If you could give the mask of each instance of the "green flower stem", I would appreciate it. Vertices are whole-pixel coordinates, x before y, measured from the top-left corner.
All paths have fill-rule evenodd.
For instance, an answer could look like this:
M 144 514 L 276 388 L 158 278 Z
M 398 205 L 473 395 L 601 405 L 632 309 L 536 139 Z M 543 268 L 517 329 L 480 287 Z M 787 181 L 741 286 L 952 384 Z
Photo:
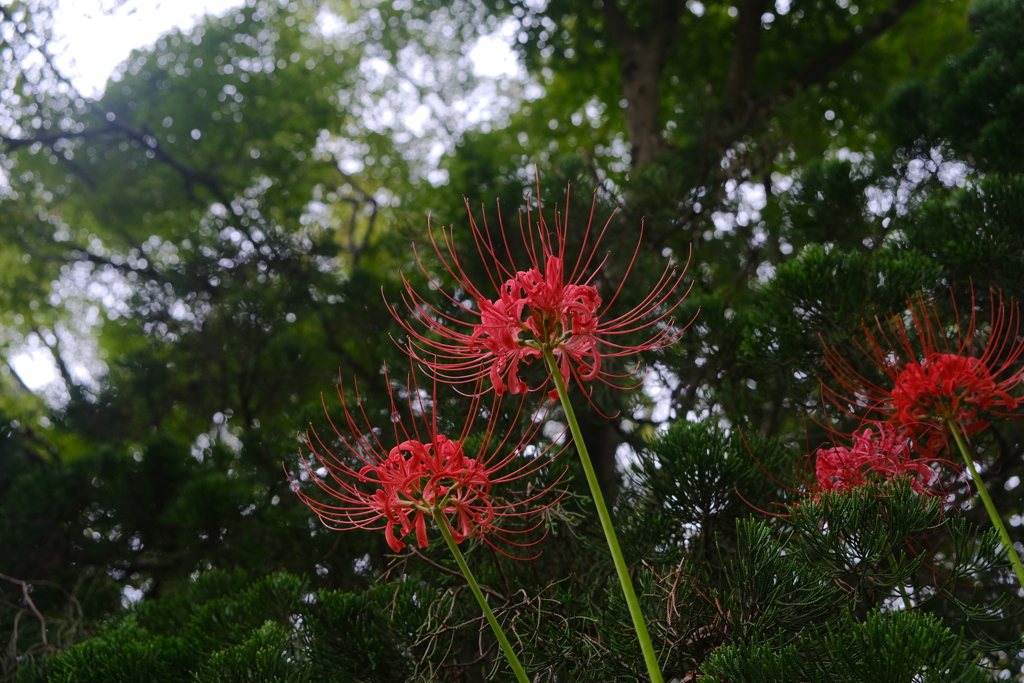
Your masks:
M 529 678 L 518 659 L 511 644 L 486 601 L 483 594 L 455 540 L 447 519 L 440 509 L 434 508 L 433 513 L 434 519 L 457 562 L 472 591 L 483 611 L 504 652 L 506 658 L 514 672 L 519 683 L 531 683 Z
M 975 466 L 963 437 L 954 423 L 951 421 L 947 423 L 985 506 L 991 521 L 998 532 L 1001 540 L 1006 549 L 1009 558 L 1019 583 L 1020 587 L 1024 588 L 1024 566 L 1011 540 L 1004 524 Z
M 652 683 L 664 683 L 657 657 L 623 556 L 601 490 L 573 409 L 569 400 L 567 390 L 553 354 L 550 349 L 544 348 L 543 352 L 571 431 L 597 510 L 601 524 L 640 644 L 643 655 Z

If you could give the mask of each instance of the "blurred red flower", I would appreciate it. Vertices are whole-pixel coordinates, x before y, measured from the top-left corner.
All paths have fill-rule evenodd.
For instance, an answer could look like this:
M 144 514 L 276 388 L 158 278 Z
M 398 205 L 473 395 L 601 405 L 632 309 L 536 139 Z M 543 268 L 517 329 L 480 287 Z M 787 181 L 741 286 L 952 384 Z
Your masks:
M 876 479 L 889 479 L 900 475 L 911 477 L 913 489 L 921 493 L 938 482 L 938 475 L 931 465 L 937 461 L 933 458 L 912 458 L 912 447 L 906 436 L 886 428 L 884 424 L 879 423 L 852 434 L 852 447 L 836 446 L 826 449 L 818 449 L 815 454 L 815 472 L 818 491 L 846 490 L 864 485 L 870 476 Z
M 530 266 L 521 270 L 512 259 L 506 229 L 499 219 L 498 237 L 493 236 L 485 222 L 482 230 L 467 207 L 473 236 L 496 297 L 488 296 L 470 279 L 461 263 L 451 233 L 441 230 L 441 244 L 431 230 L 431 239 L 436 255 L 461 292 L 458 296 L 443 294 L 461 315 L 455 317 L 431 305 L 406 278 L 403 299 L 412 315 L 411 322 L 392 311 L 410 336 L 410 354 L 443 382 L 468 385 L 486 377 L 497 394 L 526 392 L 529 388 L 520 377 L 521 364 L 543 358 L 544 350 L 550 350 L 567 385 L 571 375 L 578 384 L 597 379 L 614 386 L 628 375 L 609 374 L 602 365 L 603 359 L 632 356 L 638 352 L 665 348 L 676 341 L 688 325 L 676 326 L 672 315 L 687 293 L 679 294 L 686 271 L 670 259 L 657 283 L 642 301 L 627 312 L 613 318 L 608 312 L 619 296 L 639 254 L 642 226 L 634 254 L 614 294 L 605 304 L 595 284 L 606 262 L 596 255 L 612 217 L 595 234 L 594 217 L 596 196 L 582 238 L 581 250 L 567 273 L 566 243 L 569 219 L 556 210 L 553 231 L 543 216 L 543 206 L 538 198 L 536 223 L 530 207 L 520 218 L 519 229 Z M 645 341 L 628 343 L 629 336 L 646 331 L 650 335 Z M 432 286 L 445 291 L 419 262 Z
M 527 529 L 501 529 L 502 520 L 537 513 L 555 504 L 561 496 L 542 504 L 537 504 L 559 483 L 561 477 L 524 499 L 509 504 L 494 498 L 493 487 L 532 475 L 549 466 L 556 455 L 554 444 L 546 450 L 534 450 L 527 445 L 544 420 L 534 419 L 521 439 L 511 445 L 509 436 L 494 438 L 498 421 L 517 425 L 519 414 L 502 413 L 498 396 L 486 410 L 478 398 L 472 400 L 464 427 L 457 440 L 438 433 L 436 414 L 431 411 L 437 402 L 436 392 L 429 399 L 412 380 L 407 385 L 411 433 L 401 419 L 390 384 L 394 447 L 383 446 L 379 431 L 371 426 L 356 387 L 357 407 L 351 411 L 342 387 L 338 387 L 351 439 L 345 437 L 331 421 L 335 433 L 351 457 L 336 456 L 314 431 L 305 440 L 316 462 L 301 458 L 305 474 L 330 500 L 325 502 L 292 479 L 292 488 L 330 529 L 383 529 L 387 543 L 396 553 L 407 545 L 401 539 L 412 532 L 420 548 L 428 547 L 427 521 L 439 509 L 447 518 L 457 543 L 471 536 L 492 544 L 490 536 L 515 545 L 505 534 L 526 533 L 537 528 L 544 520 Z M 464 450 L 476 418 L 481 412 L 489 417 L 479 445 L 470 457 Z M 352 412 L 360 413 L 363 427 Z
M 977 330 L 973 296 L 969 324 L 965 327 L 957 324 L 955 336 L 942 324 L 933 302 L 926 302 L 921 295 L 908 302 L 909 318 L 891 316 L 885 323 L 877 321 L 878 335 L 865 326 L 867 345 L 859 347 L 892 381 L 892 389 L 884 388 L 868 380 L 832 347 L 825 348 L 825 362 L 848 395 L 826 388 L 827 396 L 845 411 L 870 419 L 883 419 L 906 430 L 915 437 L 915 447 L 925 454 L 936 454 L 945 444 L 950 424 L 954 425 L 967 437 L 989 426 L 980 411 L 1005 415 L 1017 408 L 1022 401 L 1009 393 L 1020 384 L 1024 371 L 1018 362 L 1024 350 L 1024 340 L 1020 339 L 1019 310 L 1017 305 L 1006 306 L 999 295 L 992 293 L 992 320 L 985 331 Z M 983 339 L 985 344 L 978 354 L 974 352 Z

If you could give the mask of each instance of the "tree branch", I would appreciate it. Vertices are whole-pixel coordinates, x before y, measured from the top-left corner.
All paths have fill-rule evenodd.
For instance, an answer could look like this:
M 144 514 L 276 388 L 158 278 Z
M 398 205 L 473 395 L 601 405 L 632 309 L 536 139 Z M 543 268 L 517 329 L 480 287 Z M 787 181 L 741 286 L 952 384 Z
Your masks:
M 749 89 L 753 78 L 759 39 L 741 39 L 742 26 L 737 28 L 737 43 L 734 47 L 733 58 L 726 87 L 731 93 L 733 109 L 728 110 L 728 98 L 723 97 L 721 110 L 724 115 L 715 123 L 709 120 L 705 127 L 702 144 L 701 164 L 693 180 L 693 186 L 698 187 L 708 184 L 717 169 L 723 153 L 775 108 L 804 89 L 825 81 L 831 73 L 842 66 L 872 40 L 885 32 L 922 0 L 896 0 L 886 10 L 850 38 L 834 44 L 794 72 L 776 91 L 751 102 L 744 108 L 734 106 L 742 101 L 745 93 L 749 98 Z M 758 0 L 747 0 L 744 6 L 748 13 L 749 26 L 746 30 L 752 34 L 753 17 Z
M 116 132 L 110 125 L 76 133 L 72 133 L 64 131 L 24 138 L 17 138 L 0 135 L 0 144 L 4 145 L 10 150 L 15 150 L 38 143 L 48 146 L 63 139 L 89 139 Z
M 215 199 L 227 208 L 231 206 L 231 200 L 212 176 L 193 170 L 177 160 L 163 148 L 156 137 L 144 131 L 138 131 L 118 122 L 115 116 L 112 120 L 108 115 L 107 119 L 112 127 L 123 133 L 131 139 L 136 140 L 154 153 L 155 157 L 170 167 L 181 176 L 186 185 L 186 189 L 190 190 L 192 186 L 197 185 L 203 186 L 212 194 Z M 90 104 L 95 108 L 100 109 L 96 104 Z
M 72 82 L 58 69 L 45 45 L 33 45 L 26 32 L 19 28 L 6 8 L 0 5 L 0 18 L 12 24 L 25 44 L 40 55 L 56 79 L 68 87 L 68 93 L 85 103 L 85 109 L 108 123 L 97 131 L 83 131 L 79 133 L 61 132 L 49 136 L 24 139 L 0 138 L 0 143 L 5 144 L 12 149 L 40 142 L 55 141 L 62 138 L 73 139 L 83 139 L 111 132 L 119 132 L 143 145 L 154 153 L 155 157 L 170 167 L 179 174 L 185 183 L 187 192 L 199 203 L 192 194 L 191 189 L 194 185 L 200 185 L 206 188 L 218 202 L 230 208 L 231 200 L 212 176 L 194 170 L 184 165 L 167 152 L 160 144 L 158 139 L 144 130 L 136 130 L 119 122 L 114 114 L 104 108 L 96 101 L 81 94 Z
M 49 649 L 49 645 L 47 635 L 46 621 L 44 617 L 40 612 L 31 598 L 29 590 L 30 583 L 26 581 L 20 580 L 0 573 L 0 580 L 4 580 L 20 586 L 22 590 L 23 597 L 28 607 L 34 616 L 40 621 L 42 641 L 44 649 Z
M 462 579 L 465 578 L 462 573 L 444 566 L 432 560 L 421 553 L 414 546 L 409 546 L 410 551 L 422 560 L 431 566 L 443 572 Z M 504 595 L 497 591 L 480 583 L 480 588 L 482 592 L 490 594 L 504 603 L 508 603 L 509 599 Z
M 46 335 L 41 331 L 39 327 L 33 326 L 32 330 L 38 336 L 40 340 L 50 351 L 53 356 L 62 379 L 66 385 L 69 393 L 72 398 L 77 398 L 80 393 L 80 388 L 74 381 L 67 365 L 63 358 L 58 332 L 55 327 L 52 331 L 54 339 L 53 345 L 46 340 Z
M 908 11 L 922 0 L 896 0 L 872 22 L 864 26 L 861 31 L 843 42 L 834 45 L 823 54 L 812 60 L 788 80 L 776 95 L 791 95 L 801 90 L 822 82 L 835 70 L 846 62 L 868 43 L 889 29 Z

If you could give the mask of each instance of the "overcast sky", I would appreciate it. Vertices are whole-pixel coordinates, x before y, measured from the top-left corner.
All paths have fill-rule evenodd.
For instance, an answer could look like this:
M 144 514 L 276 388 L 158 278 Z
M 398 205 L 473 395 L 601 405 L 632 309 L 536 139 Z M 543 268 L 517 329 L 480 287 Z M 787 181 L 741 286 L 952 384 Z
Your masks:
M 206 14 L 220 14 L 244 4 L 244 0 L 61 0 L 58 5 L 55 30 L 60 39 L 58 43 L 60 55 L 58 62 L 66 74 L 70 75 L 81 92 L 88 96 L 99 95 L 115 67 L 127 58 L 132 49 L 154 44 L 160 35 L 176 27 L 187 31 Z M 494 35 L 482 39 L 471 53 L 478 75 L 496 77 L 505 74 L 515 74 L 517 70 L 514 57 L 508 46 L 508 36 Z
M 241 0 L 61 0 L 57 8 L 55 32 L 59 37 L 60 65 L 73 79 L 81 92 L 87 96 L 99 94 L 116 65 L 125 60 L 133 49 L 153 44 L 160 35 L 176 27 L 188 30 L 206 13 L 220 14 L 231 8 L 243 4 Z

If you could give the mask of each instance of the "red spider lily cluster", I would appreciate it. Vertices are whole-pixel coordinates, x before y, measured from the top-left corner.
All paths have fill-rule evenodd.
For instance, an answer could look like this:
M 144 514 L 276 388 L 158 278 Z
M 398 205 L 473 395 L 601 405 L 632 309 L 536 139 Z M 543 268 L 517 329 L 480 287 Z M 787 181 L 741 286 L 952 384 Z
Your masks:
M 933 302 L 926 302 L 921 294 L 908 302 L 908 316 L 893 316 L 877 323 L 877 332 L 865 326 L 866 344 L 858 345 L 868 358 L 890 381 L 885 387 L 866 379 L 834 348 L 825 348 L 825 361 L 847 395 L 825 387 L 826 396 L 845 411 L 871 422 L 871 427 L 852 434 L 852 447 L 839 446 L 815 451 L 816 490 L 842 490 L 862 485 L 870 478 L 887 478 L 900 474 L 912 476 L 915 490 L 926 492 L 937 483 L 936 465 L 952 428 L 969 437 L 990 425 L 982 413 L 1008 414 L 1022 402 L 1008 393 L 1021 383 L 1024 369 L 1017 366 L 1024 349 L 1024 342 L 1019 339 L 1019 312 L 1016 306 L 1006 307 L 1000 297 L 993 293 L 992 316 L 984 346 L 975 354 L 979 335 L 972 297 L 969 324 L 955 327 L 955 335 L 942 324 Z
M 968 326 L 956 326 L 955 342 L 951 341 L 932 303 L 919 296 L 908 303 L 909 323 L 900 316 L 890 317 L 885 323 L 877 321 L 877 333 L 865 327 L 867 345 L 860 347 L 872 363 L 882 370 L 891 382 L 891 387 L 880 386 L 861 375 L 833 348 L 825 347 L 826 363 L 848 395 L 825 388 L 833 403 L 852 413 L 861 408 L 866 419 L 882 420 L 913 439 L 915 448 L 924 455 L 935 455 L 945 447 L 951 425 L 968 437 L 988 427 L 990 423 L 982 416 L 985 412 L 1005 415 L 1017 408 L 1021 401 L 1008 393 L 1021 383 L 1024 371 L 1018 362 L 1024 352 L 1024 340 L 1020 339 L 1019 311 L 1016 305 L 1006 307 L 998 295 L 993 294 L 992 316 L 985 345 L 975 354 L 978 337 L 973 298 Z
M 934 458 L 914 458 L 912 445 L 905 436 L 886 428 L 883 423 L 852 433 L 852 445 L 817 449 L 815 456 L 816 491 L 848 490 L 866 484 L 870 479 L 885 480 L 900 476 L 910 477 L 914 490 L 920 493 L 927 492 L 939 479 L 933 466 Z
M 404 301 L 412 315 L 407 321 L 392 310 L 409 335 L 408 354 L 437 382 L 471 387 L 468 417 L 459 439 L 439 434 L 436 419 L 411 414 L 412 433 L 394 419 L 394 445 L 385 448 L 362 408 L 351 410 L 339 385 L 350 440 L 331 423 L 348 452 L 344 458 L 333 454 L 314 431 L 306 440 L 316 462 L 303 461 L 306 473 L 330 502 L 324 502 L 292 486 L 328 527 L 339 529 L 383 529 L 388 545 L 397 552 L 406 546 L 402 539 L 412 533 L 421 548 L 428 544 L 427 517 L 443 513 L 457 542 L 473 536 L 491 544 L 491 537 L 510 542 L 500 522 L 544 509 L 538 502 L 555 484 L 514 504 L 501 504 L 495 500 L 492 488 L 533 474 L 548 466 L 557 454 L 550 449 L 525 459 L 526 445 L 544 421 L 534 416 L 524 435 L 512 446 L 507 436 L 494 444 L 501 398 L 506 393 L 523 395 L 532 389 L 520 377 L 521 366 L 551 356 L 563 380 L 573 377 L 578 385 L 596 379 L 615 386 L 630 374 L 609 374 L 603 361 L 667 347 L 677 341 L 687 326 L 676 326 L 673 315 L 687 293 L 681 291 L 686 270 L 669 261 L 652 291 L 634 308 L 613 318 L 610 313 L 639 254 L 640 239 L 620 283 L 606 303 L 597 289 L 605 263 L 597 251 L 612 219 L 594 229 L 595 198 L 582 238 L 581 249 L 567 273 L 568 218 L 556 210 L 553 230 L 546 221 L 538 198 L 536 221 L 531 209 L 520 215 L 519 229 L 528 262 L 522 269 L 512 259 L 507 233 L 501 220 L 496 236 L 469 216 L 472 233 L 494 294 L 488 296 L 466 274 L 449 231 L 429 232 L 438 260 L 462 292 L 449 294 L 429 275 L 417 252 L 416 258 L 432 286 L 441 291 L 456 312 L 452 315 L 436 308 L 405 279 Z M 464 450 L 475 416 L 482 412 L 489 415 L 483 445 L 472 455 Z M 495 390 L 489 412 L 480 403 L 491 387 Z M 637 334 L 647 337 L 639 344 L 627 343 Z M 412 382 L 410 395 L 420 390 Z M 392 394 L 392 413 L 398 415 Z M 359 422 L 352 412 L 363 414 Z
M 612 318 L 610 313 L 636 260 L 640 239 L 624 276 L 606 304 L 595 285 L 606 262 L 596 253 L 611 221 L 611 216 L 599 230 L 594 229 L 595 198 L 582 239 L 581 250 L 567 273 L 566 241 L 569 219 L 556 210 L 553 231 L 543 215 L 543 207 L 538 198 L 536 222 L 531 210 L 519 215 L 519 229 L 529 266 L 522 270 L 513 260 L 505 227 L 499 216 L 498 236 L 493 236 L 485 220 L 483 229 L 469 213 L 474 240 L 496 297 L 487 295 L 466 275 L 450 233 L 442 229 L 440 238 L 431 230 L 431 241 L 439 261 L 469 300 L 445 295 L 458 313 L 454 316 L 431 305 L 406 278 L 403 299 L 413 317 L 411 322 L 392 311 L 410 336 L 409 354 L 441 381 L 464 385 L 486 378 L 497 394 L 526 392 L 530 389 L 520 377 L 521 364 L 530 364 L 550 350 L 567 385 L 572 376 L 578 385 L 596 379 L 616 387 L 627 375 L 607 373 L 602 363 L 607 358 L 631 357 L 639 352 L 665 348 L 676 342 L 688 325 L 677 326 L 672 315 L 685 297 L 682 284 L 686 272 L 670 260 L 651 292 L 631 310 Z M 631 344 L 624 340 L 645 332 L 650 335 L 645 341 Z M 444 291 L 419 262 L 432 285 Z
M 497 396 L 487 411 L 482 411 L 479 399 L 474 398 L 459 439 L 450 439 L 439 432 L 435 413 L 431 412 L 413 380 L 406 385 L 411 398 L 409 418 L 411 433 L 399 416 L 390 385 L 394 447 L 386 447 L 369 421 L 356 387 L 357 408 L 351 410 L 340 384 L 338 388 L 351 438 L 347 438 L 331 421 L 332 427 L 350 457 L 337 457 L 314 431 L 306 442 L 317 462 L 302 461 L 307 475 L 334 502 L 326 503 L 308 494 L 292 482 L 297 495 L 332 529 L 383 529 L 387 543 L 396 553 L 407 545 L 401 539 L 412 532 L 420 548 L 428 547 L 427 520 L 438 510 L 446 517 L 457 543 L 473 536 L 490 544 L 491 536 L 515 545 L 505 533 L 526 533 L 537 528 L 503 530 L 500 523 L 508 518 L 536 513 L 556 503 L 558 496 L 545 503 L 540 502 L 558 482 L 520 501 L 506 505 L 495 500 L 492 488 L 533 474 L 550 465 L 557 453 L 550 450 L 526 457 L 525 448 L 541 421 L 531 420 L 532 425 L 518 442 L 511 444 L 509 436 L 495 440 L 497 421 L 504 416 Z M 481 411 L 489 415 L 483 440 L 471 458 L 465 453 L 463 445 Z M 506 473 L 501 472 L 518 460 L 524 461 Z M 361 415 L 362 423 L 353 416 L 353 410 Z M 436 406 L 436 392 L 428 406 Z M 324 468 L 318 476 L 316 463 Z
M 427 547 L 428 543 L 424 513 L 431 513 L 435 506 L 441 505 L 445 514 L 457 518 L 452 531 L 459 542 L 479 530 L 489 530 L 496 518 L 490 496 L 492 483 L 488 472 L 474 459 L 466 457 L 461 444 L 438 434 L 429 444 L 409 439 L 392 448 L 386 460 L 377 466 L 367 465 L 358 472 L 362 483 L 373 483 L 379 486 L 371 498 L 374 503 L 373 509 L 380 512 L 386 521 L 385 537 L 392 550 L 399 551 L 406 545 L 394 535 L 396 525 L 403 536 L 414 529 L 419 547 Z

